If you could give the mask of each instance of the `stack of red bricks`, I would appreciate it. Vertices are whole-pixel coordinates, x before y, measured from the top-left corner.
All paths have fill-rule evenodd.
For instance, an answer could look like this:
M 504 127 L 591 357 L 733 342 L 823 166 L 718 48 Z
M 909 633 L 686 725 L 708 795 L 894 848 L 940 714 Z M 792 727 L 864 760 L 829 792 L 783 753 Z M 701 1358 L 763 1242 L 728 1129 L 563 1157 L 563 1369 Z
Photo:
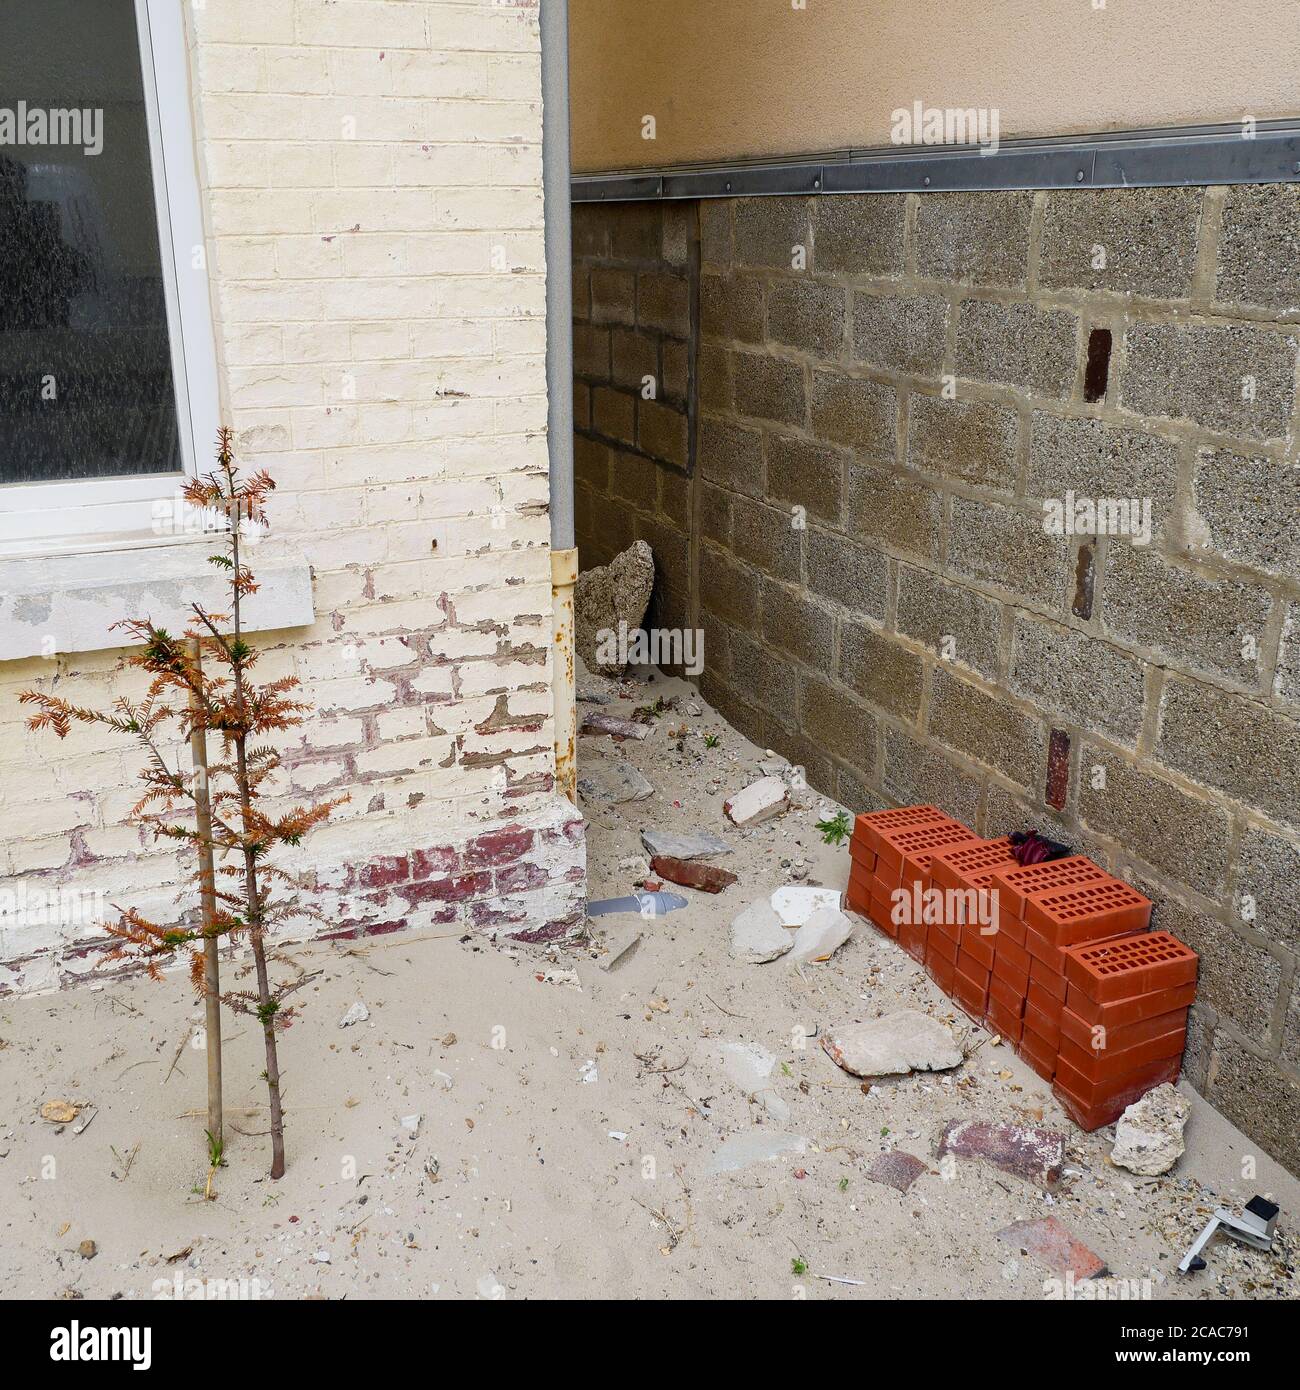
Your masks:
M 1052 1087 L 1064 1107 L 1085 1131 L 1111 1122 L 1148 1089 L 1178 1076 L 1196 977 L 1197 955 L 1168 933 L 1150 932 L 1151 901 L 1080 854 L 1022 867 L 1008 838 L 984 840 L 934 806 L 923 805 L 869 813 L 857 817 L 852 841 L 848 907 L 863 914 L 924 965 L 931 978 L 973 1018 L 999 1033 Z

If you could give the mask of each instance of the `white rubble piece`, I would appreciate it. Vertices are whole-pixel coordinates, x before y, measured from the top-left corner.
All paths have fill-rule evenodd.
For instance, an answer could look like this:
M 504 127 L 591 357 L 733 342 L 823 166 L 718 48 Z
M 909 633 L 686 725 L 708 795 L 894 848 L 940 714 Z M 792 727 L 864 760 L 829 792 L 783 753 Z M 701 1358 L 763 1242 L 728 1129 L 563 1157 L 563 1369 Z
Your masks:
M 349 1008 L 340 1020 L 338 1027 L 344 1028 L 369 1020 L 369 1010 L 363 1001 L 357 1000 Z
M 825 907 L 817 910 L 796 932 L 793 945 L 786 959 L 792 964 L 827 961 L 849 938 L 854 930 L 854 920 L 838 909 Z
M 906 1074 L 915 1071 L 941 1071 L 957 1066 L 963 1059 L 962 1049 L 947 1026 L 926 1014 L 913 1010 L 900 1010 L 871 1021 L 845 1024 L 831 1029 L 821 1040 L 822 1047 L 835 1063 L 855 1076 L 866 1077 Z
M 716 836 L 707 833 L 697 834 L 681 834 L 655 829 L 642 829 L 641 834 L 642 843 L 650 857 L 668 857 L 686 860 L 732 853 L 732 847 Z
M 781 918 L 768 902 L 758 901 L 749 905 L 732 921 L 730 953 L 733 958 L 744 963 L 763 964 L 782 956 L 793 947 L 795 936 L 784 927 Z
M 791 804 L 786 783 L 778 776 L 767 776 L 751 784 L 724 802 L 723 811 L 736 826 L 749 826 L 758 824 L 784 813 Z
M 823 908 L 840 909 L 842 905 L 842 893 L 837 890 L 799 885 L 786 885 L 774 891 L 771 897 L 771 906 L 779 916 L 783 925 L 791 928 L 801 926 L 808 921 L 815 912 Z
M 788 1123 L 790 1116 L 789 1106 L 771 1086 L 770 1079 L 776 1067 L 777 1058 L 761 1045 L 733 1041 L 713 1040 L 704 1045 L 704 1052 L 714 1064 L 719 1066 L 726 1078 L 744 1094 L 752 1098 L 779 1124 Z
M 1183 1132 L 1190 1113 L 1190 1103 L 1172 1084 L 1166 1083 L 1155 1088 L 1128 1107 L 1117 1122 L 1111 1162 L 1141 1176 L 1155 1176 L 1168 1172 L 1185 1152 Z

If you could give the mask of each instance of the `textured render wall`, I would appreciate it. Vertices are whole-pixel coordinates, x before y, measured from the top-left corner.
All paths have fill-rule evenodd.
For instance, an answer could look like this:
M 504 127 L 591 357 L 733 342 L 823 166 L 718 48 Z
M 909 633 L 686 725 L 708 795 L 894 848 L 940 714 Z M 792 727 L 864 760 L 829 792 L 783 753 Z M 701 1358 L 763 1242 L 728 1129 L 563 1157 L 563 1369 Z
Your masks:
M 300 862 L 327 892 L 325 930 L 352 933 L 447 921 L 547 936 L 581 921 L 584 863 L 580 820 L 553 788 L 538 32 L 535 5 L 224 0 L 194 10 L 193 67 L 223 394 L 243 459 L 276 475 L 271 534 L 252 561 L 304 556 L 314 569 L 315 625 L 261 636 L 261 676 L 299 675 L 318 710 L 285 744 L 284 803 L 350 791 L 353 802 L 310 838 Z M 81 703 L 105 704 L 123 688 L 116 651 L 0 664 L 0 885 L 29 910 L 0 917 L 0 990 L 46 988 L 91 969 L 94 923 L 40 910 L 48 891 L 94 895 L 167 915 L 182 862 L 122 824 L 135 795 L 136 752 L 127 742 L 80 729 L 64 742 L 25 733 L 16 692 L 32 683 Z
M 890 143 L 892 111 L 921 102 L 928 107 L 997 110 L 1003 138 L 1288 117 L 1299 111 L 1300 32 L 1291 0 L 1141 0 L 982 0 L 981 4 L 931 0 L 570 0 L 574 168 L 588 171 L 815 152 Z M 655 117 L 654 139 L 645 139 L 643 120 Z
M 1030 823 L 1058 833 L 1152 894 L 1156 919 L 1202 953 L 1201 983 L 1186 1067 L 1193 1082 L 1267 1150 L 1300 1172 L 1300 499 L 1296 420 L 1297 337 L 1300 333 L 1300 189 L 1258 188 L 999 193 L 720 201 L 700 204 L 699 444 L 691 469 L 698 513 L 706 694 L 750 736 L 807 767 L 811 782 L 855 808 L 932 800 L 991 834 Z M 1042 501 L 1078 497 L 1151 499 L 1154 536 L 1146 547 L 1116 535 L 1049 535 Z M 1113 335 L 1104 393 L 1092 403 L 1087 362 L 1095 328 Z

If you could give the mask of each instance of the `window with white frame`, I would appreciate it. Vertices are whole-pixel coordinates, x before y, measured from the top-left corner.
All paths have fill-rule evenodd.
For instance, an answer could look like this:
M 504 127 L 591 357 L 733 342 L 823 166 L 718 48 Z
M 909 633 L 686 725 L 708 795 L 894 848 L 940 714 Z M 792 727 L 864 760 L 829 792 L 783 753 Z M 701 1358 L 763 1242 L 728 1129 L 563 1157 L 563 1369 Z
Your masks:
M 183 529 L 160 524 L 179 494 L 184 475 L 205 463 L 216 431 L 216 373 L 191 118 L 183 7 L 177 0 L 0 0 L 0 554 L 51 554 L 160 544 Z

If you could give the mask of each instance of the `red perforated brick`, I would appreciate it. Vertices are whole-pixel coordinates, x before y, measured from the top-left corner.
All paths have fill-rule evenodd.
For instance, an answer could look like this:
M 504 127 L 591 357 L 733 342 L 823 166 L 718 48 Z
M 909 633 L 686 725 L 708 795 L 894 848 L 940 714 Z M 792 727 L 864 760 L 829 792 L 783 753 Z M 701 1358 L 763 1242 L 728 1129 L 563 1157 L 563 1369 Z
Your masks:
M 1031 958 L 1025 946 L 1017 943 L 1011 938 L 1000 932 L 995 938 L 995 969 L 999 959 L 1007 970 L 1012 970 L 1015 974 L 1028 976 Z
M 899 925 L 897 939 L 900 945 L 910 956 L 919 961 L 924 961 L 926 943 L 929 930 L 923 921 L 915 921 L 905 917 Z
M 958 823 L 946 820 L 881 833 L 881 848 L 877 863 L 877 875 L 896 885 L 901 884 L 905 859 L 924 851 L 959 842 L 965 837 L 969 838 L 972 833 Z
M 1109 1046 L 1101 1050 L 1080 1046 L 1069 1038 L 1061 1038 L 1060 1054 L 1079 1074 L 1091 1083 L 1125 1078 L 1147 1066 L 1174 1055 L 1182 1055 L 1186 1036 L 1186 1016 L 1182 1015 L 1170 1030 L 1160 1035 L 1121 1049 Z
M 1026 999 L 1024 1013 L 1026 1024 L 1046 1045 L 1050 1046 L 1054 1054 L 1058 1049 L 1061 1041 L 1060 1020 L 1061 1005 L 1059 1001 L 1050 1001 L 1049 1007 L 1041 1007 L 1032 1000 Z
M 1105 1003 L 1152 991 L 1178 987 L 1196 981 L 1197 954 L 1167 932 L 1141 934 L 1100 943 L 1075 946 L 1065 950 L 1066 979 L 1095 1002 Z
M 1017 988 L 1015 984 L 999 976 L 995 968 L 989 979 L 988 988 L 990 1003 L 995 1000 L 1004 1007 L 1015 1013 L 1017 1017 L 1021 1016 L 1025 1002 L 1024 991 Z
M 1006 956 L 1000 953 L 995 953 L 995 960 L 991 978 L 1000 978 L 1010 987 L 1014 988 L 1022 999 L 1025 997 L 1029 983 L 1028 966 L 1021 968 Z
M 1033 892 L 1026 896 L 1024 914 L 1026 927 L 1036 931 L 1058 948 L 1084 942 L 1145 931 L 1149 927 L 1152 902 L 1119 879 L 1107 878 L 1072 886 Z
M 1063 1107 L 1079 1127 L 1088 1132 L 1116 1121 L 1126 1108 L 1157 1085 L 1178 1080 L 1181 1058 L 1174 1057 L 1145 1069 L 1139 1076 L 1130 1078 L 1118 1087 L 1092 1086 L 1081 1080 L 1070 1066 L 1059 1059 L 1053 1090 Z
M 987 970 L 992 971 L 995 955 L 995 935 L 983 933 L 978 926 L 965 925 L 961 929 L 959 940 L 961 950 L 970 956 Z
M 1033 928 L 1026 925 L 1024 945 L 1030 956 L 1060 974 L 1064 974 L 1064 962 L 1062 949 L 1053 944 Z
M 1061 1037 L 1087 1053 L 1098 1053 L 1111 1049 L 1122 1051 L 1186 1027 L 1188 1008 L 1184 1006 L 1128 1024 L 1112 1028 L 1099 1024 L 1089 1024 L 1065 1004 L 1060 1009 L 1060 1025 Z
M 999 938 L 1006 938 L 1021 946 L 1025 944 L 1025 935 L 1026 929 L 1023 920 L 1013 914 L 1003 911 L 999 903 L 997 922 Z M 991 892 L 996 894 L 997 890 L 991 887 Z
M 878 856 L 875 850 L 868 848 L 861 838 L 856 835 L 850 840 L 850 857 L 852 865 L 859 866 L 869 873 L 874 873 Z
M 937 886 L 955 888 L 971 886 L 972 876 L 989 871 L 1018 866 L 1013 857 L 1011 839 L 1004 837 L 999 839 L 973 841 L 935 851 L 932 862 L 932 873 Z
M 942 956 L 955 966 L 958 958 L 958 941 L 939 929 L 932 927 L 927 942 L 927 954 L 933 952 Z
M 927 968 L 932 978 L 941 990 L 950 997 L 953 993 L 956 971 L 955 964 L 947 960 L 940 955 L 935 955 L 930 958 Z
M 1029 974 L 1031 984 L 1037 983 L 1055 999 L 1062 1001 L 1066 998 L 1067 982 L 1066 977 L 1055 968 L 1031 956 Z
M 892 920 L 892 912 L 891 889 L 878 878 L 873 878 L 869 918 L 877 927 L 891 937 L 897 937 L 897 927 Z
M 1018 1049 L 1021 1055 L 1038 1075 L 1049 1082 L 1053 1080 L 1058 1064 L 1057 1051 L 1055 1045 L 1032 1029 L 1027 1015 L 1023 1026 Z
M 991 970 L 980 961 L 971 955 L 963 944 L 959 949 L 957 964 L 958 971 L 972 981 L 983 985 L 986 989 Z
M 855 822 L 854 838 L 859 839 L 866 850 L 878 854 L 880 849 L 879 838 L 880 831 L 931 822 L 950 819 L 941 809 L 932 805 L 923 804 L 908 807 L 890 808 L 858 815 Z
M 987 1026 L 1002 1036 L 1004 1040 L 1014 1045 L 1019 1041 L 1021 1034 L 1022 1022 L 1018 1009 L 1009 1007 L 990 994 L 986 1007 L 985 1021 Z
M 1058 1020 L 1060 1012 L 1064 1005 L 1061 998 L 1053 994 L 1040 983 L 1031 978 L 1026 993 L 1026 1003 L 1032 1003 L 1050 1017 Z
M 865 915 L 869 915 L 871 893 L 872 875 L 860 869 L 855 865 L 851 871 L 846 893 L 846 902 L 849 910 Z
M 1030 893 L 1071 886 L 1110 877 L 1106 872 L 1085 856 L 1080 855 L 1004 870 L 995 874 L 993 881 L 1003 895 L 1003 909 L 1024 918 L 1024 897 Z
M 954 974 L 951 992 L 951 996 L 964 1010 L 968 1015 L 978 1022 L 982 1020 L 986 1011 L 987 995 L 987 982 L 976 982 L 957 969 Z
M 1097 1003 L 1076 986 L 1070 984 L 1067 989 L 1066 1007 L 1091 1028 L 1099 1025 L 1113 1031 L 1165 1013 L 1190 1006 L 1194 999 L 1196 987 L 1194 983 L 1170 989 L 1158 990 L 1107 1003 Z

